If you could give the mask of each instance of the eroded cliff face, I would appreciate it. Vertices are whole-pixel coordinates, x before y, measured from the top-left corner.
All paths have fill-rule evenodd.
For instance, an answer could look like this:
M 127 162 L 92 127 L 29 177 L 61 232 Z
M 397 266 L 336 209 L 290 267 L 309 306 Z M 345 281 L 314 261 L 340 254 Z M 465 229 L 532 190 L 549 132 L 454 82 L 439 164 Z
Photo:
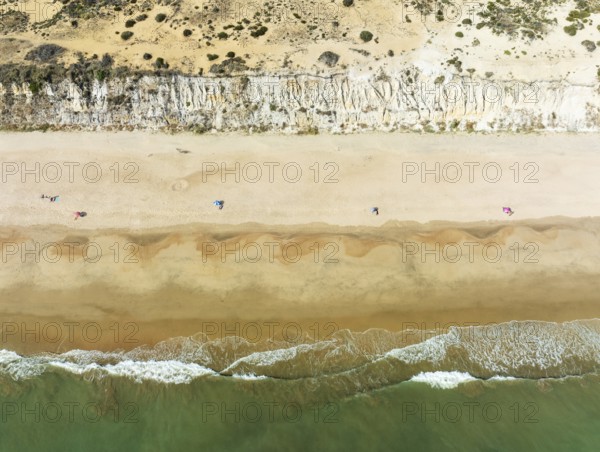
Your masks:
M 68 80 L 51 84 L 47 83 L 33 93 L 28 84 L 0 83 L 0 124 L 6 128 L 148 129 L 193 130 L 197 132 L 216 131 L 264 131 L 297 133 L 411 130 L 440 131 L 600 131 L 600 88 L 597 82 L 586 85 L 576 85 L 561 81 L 542 80 L 529 82 L 485 79 L 442 72 L 427 74 L 412 66 L 395 72 L 364 75 L 341 74 L 324 77 L 308 75 L 206 77 L 172 76 L 146 76 L 107 80 L 80 85 Z

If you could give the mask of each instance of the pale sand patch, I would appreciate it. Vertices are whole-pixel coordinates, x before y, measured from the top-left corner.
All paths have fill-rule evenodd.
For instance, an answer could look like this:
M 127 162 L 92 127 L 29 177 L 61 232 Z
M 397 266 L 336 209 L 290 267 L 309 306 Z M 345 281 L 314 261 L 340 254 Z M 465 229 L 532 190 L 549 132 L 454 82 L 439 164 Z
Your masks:
M 335 225 L 380 226 L 389 221 L 512 221 L 556 216 L 577 217 L 600 216 L 600 206 L 592 199 L 599 186 L 597 175 L 600 168 L 599 137 L 595 135 L 550 135 L 450 136 L 395 134 L 368 134 L 352 136 L 204 136 L 137 133 L 36 133 L 23 134 L 2 133 L 0 143 L 2 165 L 3 191 L 0 197 L 0 224 L 20 226 L 57 224 L 75 229 L 121 228 L 135 229 L 197 223 L 242 224 L 246 222 L 291 225 L 319 222 Z M 62 196 L 56 205 L 40 198 L 41 194 Z M 74 222 L 72 211 L 87 210 L 87 218 Z M 501 211 L 504 206 L 512 207 L 516 214 L 509 218 Z M 216 199 L 225 200 L 225 208 L 219 211 L 212 203 Z M 370 207 L 380 207 L 380 216 L 370 215 Z M 425 175 L 421 169 L 434 171 Z

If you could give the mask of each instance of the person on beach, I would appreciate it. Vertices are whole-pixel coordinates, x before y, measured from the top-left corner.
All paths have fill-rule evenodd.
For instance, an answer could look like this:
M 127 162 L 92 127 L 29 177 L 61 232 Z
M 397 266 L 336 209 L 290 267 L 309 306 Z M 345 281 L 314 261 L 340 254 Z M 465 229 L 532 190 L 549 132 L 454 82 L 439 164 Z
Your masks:
M 220 209 L 218 210 L 222 210 L 224 205 L 224 201 L 222 200 L 216 200 L 212 203 Z
M 374 213 L 375 215 L 379 215 L 379 211 L 378 207 L 372 207 L 371 209 L 371 213 Z
M 81 217 L 81 218 L 86 216 L 87 214 L 86 212 L 82 211 L 76 211 L 78 212 L 74 212 L 75 217 L 74 220 L 76 220 Z
M 47 196 L 43 194 L 41 196 L 42 199 L 49 199 L 51 203 L 52 202 L 57 202 L 59 198 L 59 195 L 55 196 Z
M 503 212 L 508 215 L 511 216 L 511 215 L 515 213 L 514 212 L 510 207 L 503 207 Z

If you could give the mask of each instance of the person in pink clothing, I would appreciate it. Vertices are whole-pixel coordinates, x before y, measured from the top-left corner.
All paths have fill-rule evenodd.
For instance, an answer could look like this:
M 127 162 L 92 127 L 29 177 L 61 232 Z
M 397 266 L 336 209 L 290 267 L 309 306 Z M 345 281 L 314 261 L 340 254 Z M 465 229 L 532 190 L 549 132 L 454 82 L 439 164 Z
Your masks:
M 514 215 L 514 211 L 509 207 L 503 207 L 503 212 L 510 216 L 512 216 L 513 213 Z

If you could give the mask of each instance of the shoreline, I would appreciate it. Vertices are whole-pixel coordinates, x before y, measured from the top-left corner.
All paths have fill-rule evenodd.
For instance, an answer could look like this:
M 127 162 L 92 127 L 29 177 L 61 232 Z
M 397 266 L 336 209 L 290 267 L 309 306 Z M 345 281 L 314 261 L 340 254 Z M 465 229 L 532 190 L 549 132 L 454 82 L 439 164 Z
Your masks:
M 1 280 L 3 329 L 12 348 L 30 352 L 56 350 L 60 343 L 37 340 L 46 328 L 51 336 L 58 328 L 66 336 L 69 323 L 100 323 L 107 338 L 113 338 L 115 322 L 122 336 L 131 332 L 125 324 L 135 323 L 140 343 L 90 342 L 73 341 L 67 348 L 103 349 L 130 348 L 145 344 L 152 345 L 172 337 L 193 335 L 222 322 L 241 325 L 297 322 L 305 332 L 316 323 L 322 327 L 333 322 L 337 328 L 361 332 L 375 327 L 397 332 L 405 325 L 460 324 L 536 320 L 560 322 L 598 317 L 597 300 L 599 284 L 600 218 L 503 222 L 407 224 L 383 227 L 312 227 L 260 225 L 189 225 L 136 232 L 125 230 L 80 231 L 75 234 L 64 227 L 0 228 L 4 271 Z M 29 340 L 19 341 L 21 331 L 34 331 Z M 263 250 L 258 260 L 256 250 Z M 36 242 L 41 251 L 34 252 Z

